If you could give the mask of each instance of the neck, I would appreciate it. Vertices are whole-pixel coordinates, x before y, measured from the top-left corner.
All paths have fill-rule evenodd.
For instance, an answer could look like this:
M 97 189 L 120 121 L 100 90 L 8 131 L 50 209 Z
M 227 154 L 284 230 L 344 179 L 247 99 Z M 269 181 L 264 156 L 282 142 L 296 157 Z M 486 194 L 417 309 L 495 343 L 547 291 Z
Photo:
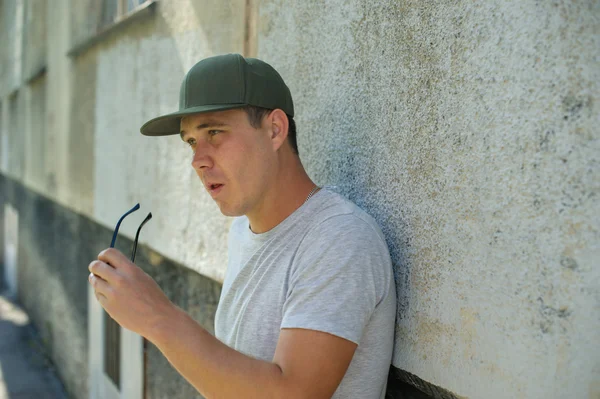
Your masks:
M 280 160 L 280 166 L 278 174 L 274 178 L 274 180 L 257 205 L 253 210 L 246 215 L 248 217 L 252 232 L 259 234 L 269 231 L 283 221 L 303 204 L 310 193 L 316 186 L 308 176 L 297 156 L 294 156 L 287 160 Z

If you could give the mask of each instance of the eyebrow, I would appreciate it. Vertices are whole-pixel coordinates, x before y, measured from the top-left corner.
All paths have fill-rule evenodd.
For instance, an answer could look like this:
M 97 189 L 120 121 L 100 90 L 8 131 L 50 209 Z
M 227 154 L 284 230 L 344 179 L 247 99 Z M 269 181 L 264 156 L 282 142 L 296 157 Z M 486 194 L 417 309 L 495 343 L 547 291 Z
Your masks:
M 201 124 L 195 127 L 196 130 L 207 129 L 205 128 L 214 127 L 220 127 L 227 126 L 227 124 L 220 122 L 212 121 L 208 121 L 206 122 Z M 184 129 L 180 131 L 180 136 L 183 141 L 184 139 L 185 133 Z

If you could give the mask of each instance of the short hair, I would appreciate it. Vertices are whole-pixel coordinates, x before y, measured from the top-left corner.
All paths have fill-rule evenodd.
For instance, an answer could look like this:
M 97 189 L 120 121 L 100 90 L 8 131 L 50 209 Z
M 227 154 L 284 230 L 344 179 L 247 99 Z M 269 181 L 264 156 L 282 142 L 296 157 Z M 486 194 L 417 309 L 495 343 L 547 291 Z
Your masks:
M 255 128 L 260 128 L 264 117 L 274 109 L 271 109 L 248 105 L 242 108 L 247 114 L 250 125 Z M 295 154 L 299 154 L 296 137 L 296 125 L 294 120 L 292 116 L 286 114 L 289 122 L 288 139 L 292 148 L 292 150 Z

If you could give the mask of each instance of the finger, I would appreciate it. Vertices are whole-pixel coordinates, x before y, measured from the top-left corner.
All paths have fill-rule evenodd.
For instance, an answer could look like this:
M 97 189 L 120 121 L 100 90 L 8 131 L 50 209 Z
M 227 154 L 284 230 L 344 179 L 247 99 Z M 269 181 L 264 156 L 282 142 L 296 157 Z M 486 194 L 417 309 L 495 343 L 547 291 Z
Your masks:
M 98 258 L 99 260 L 111 265 L 115 268 L 119 268 L 130 263 L 129 259 L 121 252 L 114 248 L 108 248 L 99 253 Z
M 95 296 L 98 302 L 103 306 L 107 300 L 107 298 L 103 295 L 101 293 L 95 292 Z
M 92 273 L 89 274 L 88 280 L 90 284 L 94 290 L 96 296 L 98 299 L 98 295 L 102 295 L 105 300 L 110 289 L 110 287 L 108 283 L 104 280 L 96 275 Z
M 108 282 L 114 282 L 117 276 L 117 271 L 112 266 L 101 261 L 96 260 L 91 262 L 88 269 L 92 274 L 97 276 Z

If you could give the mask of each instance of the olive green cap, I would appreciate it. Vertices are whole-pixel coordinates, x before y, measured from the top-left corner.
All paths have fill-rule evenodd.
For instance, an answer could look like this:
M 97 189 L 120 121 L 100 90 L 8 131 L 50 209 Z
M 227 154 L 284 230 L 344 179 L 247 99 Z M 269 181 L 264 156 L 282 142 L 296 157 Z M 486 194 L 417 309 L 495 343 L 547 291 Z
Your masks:
M 180 132 L 180 119 L 187 115 L 225 110 L 243 107 L 249 105 L 272 109 L 282 109 L 290 118 L 294 116 L 293 102 L 290 91 L 277 71 L 267 63 L 258 59 L 244 57 L 238 54 L 228 54 L 211 57 L 201 60 L 190 69 L 183 80 L 180 90 L 179 111 L 154 118 L 144 124 L 140 130 L 142 134 L 149 136 L 159 136 L 176 134 Z

